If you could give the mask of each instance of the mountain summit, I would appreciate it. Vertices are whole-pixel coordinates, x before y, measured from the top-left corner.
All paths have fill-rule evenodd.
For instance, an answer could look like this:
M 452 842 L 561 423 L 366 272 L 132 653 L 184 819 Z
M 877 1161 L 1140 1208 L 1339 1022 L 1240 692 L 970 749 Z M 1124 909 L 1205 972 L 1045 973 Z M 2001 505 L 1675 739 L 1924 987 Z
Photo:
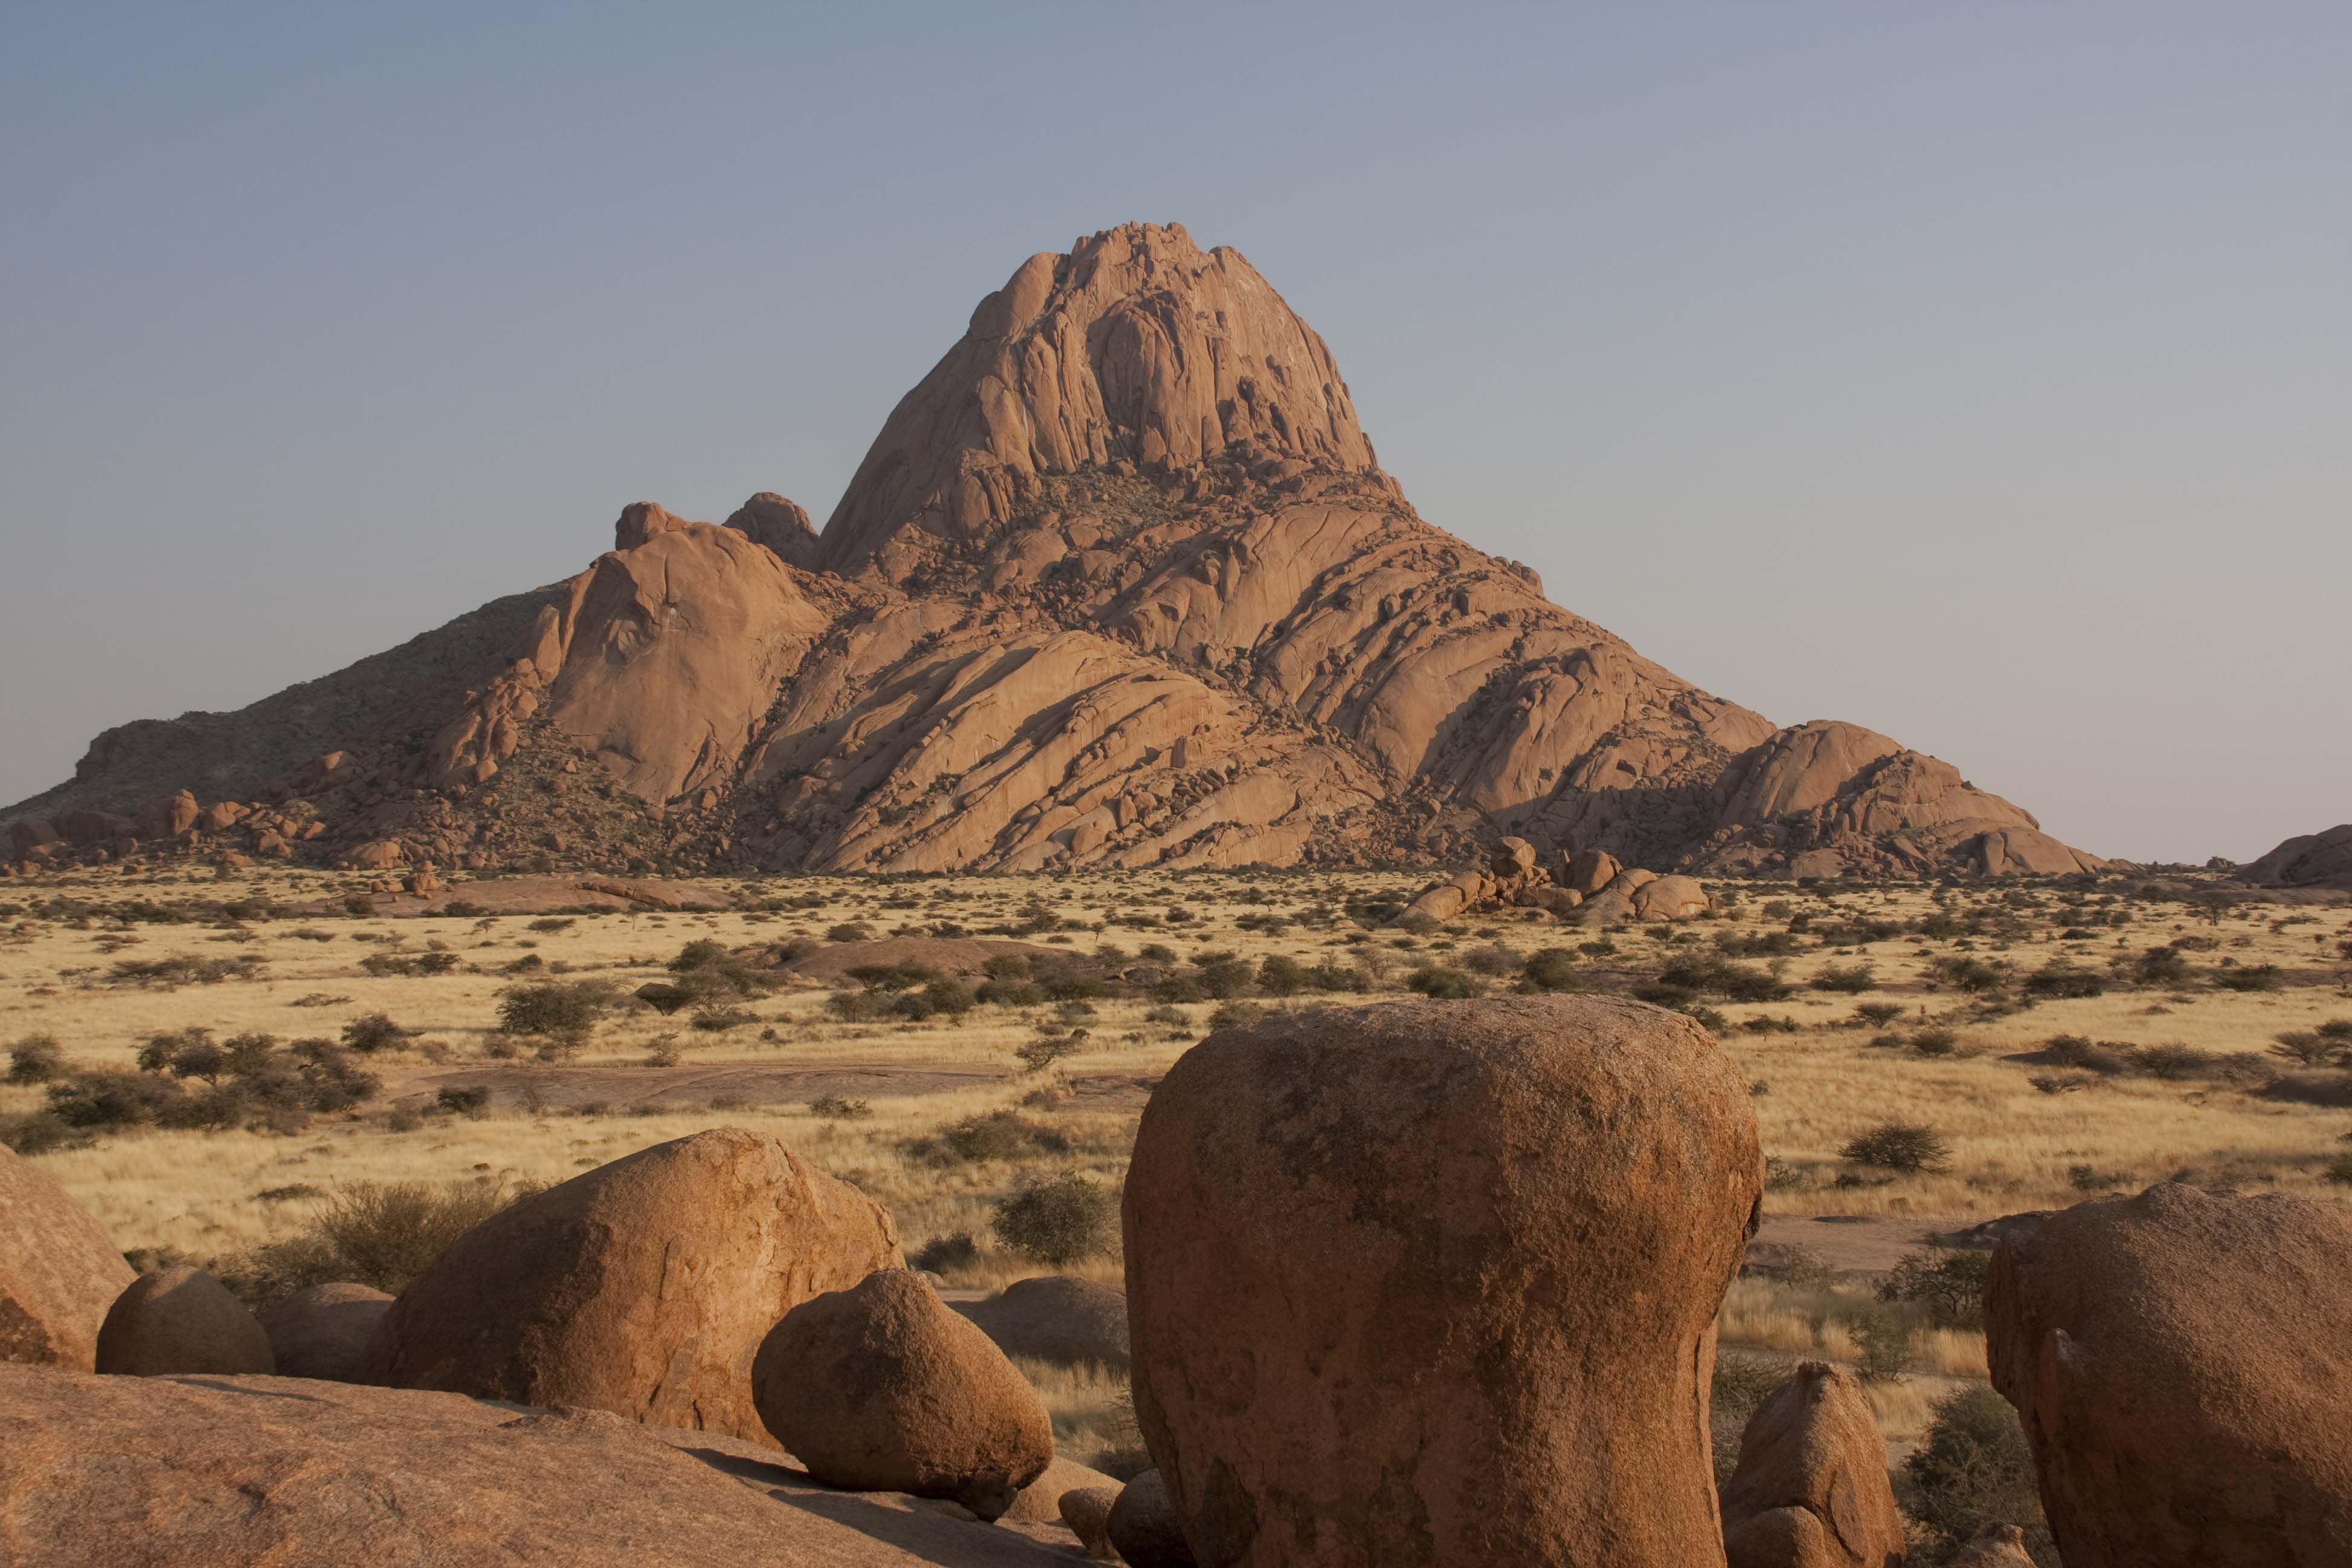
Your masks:
M 975 310 L 966 333 L 894 410 L 820 535 L 791 500 L 763 491 L 716 528 L 639 501 L 621 513 L 613 548 L 569 582 L 494 603 L 390 651 L 234 712 L 142 721 L 100 734 L 69 782 L 16 808 L 18 854 L 127 853 L 218 836 L 265 852 L 357 864 L 923 871 L 1444 859 L 1497 832 L 1715 873 L 2069 873 L 2098 866 L 1944 763 L 1857 726 L 1821 721 L 1789 729 L 1693 687 L 1546 597 L 1533 571 L 1474 549 L 1420 518 L 1377 461 L 1329 350 L 1236 251 L 1200 249 L 1181 227 L 1128 224 L 1026 261 Z

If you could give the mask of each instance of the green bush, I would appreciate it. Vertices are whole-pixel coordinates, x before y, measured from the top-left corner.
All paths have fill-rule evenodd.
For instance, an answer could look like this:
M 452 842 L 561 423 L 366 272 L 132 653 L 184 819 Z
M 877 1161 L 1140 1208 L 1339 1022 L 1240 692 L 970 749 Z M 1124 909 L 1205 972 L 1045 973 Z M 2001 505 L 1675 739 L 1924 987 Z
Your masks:
M 1913 1173 L 1938 1168 L 1949 1156 L 1949 1144 L 1931 1126 L 1900 1121 L 1891 1121 L 1881 1124 L 1853 1138 L 1840 1150 L 1842 1157 L 1856 1163 Z
M 2238 993 L 2274 992 L 2282 987 L 2283 980 L 2278 968 L 2271 963 L 2247 966 L 2218 968 L 2210 973 L 2215 985 Z
M 1990 1255 L 1974 1250 L 1938 1250 L 1906 1254 L 1876 1290 L 1882 1301 L 1913 1303 L 1923 1308 L 1935 1326 L 1948 1328 L 1982 1328 L 1982 1300 Z
M 2027 996 L 2041 1000 L 2094 998 L 2105 994 L 2106 978 L 2092 971 L 2077 968 L 2062 960 L 2053 962 L 2026 978 L 2022 986 Z
M 910 1141 L 905 1147 L 909 1156 L 934 1165 L 1014 1159 L 1036 1153 L 1060 1153 L 1068 1151 L 1068 1140 L 1055 1129 L 1023 1117 L 1012 1110 L 998 1111 L 968 1117 L 941 1128 L 932 1135 Z
M 1309 970 L 1297 959 L 1276 953 L 1262 960 L 1258 967 L 1257 986 L 1267 994 L 1286 996 L 1295 994 L 1307 988 L 1310 983 Z
M 910 1264 L 918 1269 L 941 1274 L 952 1268 L 971 1266 L 978 1262 L 980 1255 L 977 1244 L 968 1233 L 957 1233 L 929 1239 L 909 1256 Z
M 1406 977 L 1405 984 L 1408 988 L 1433 1000 L 1475 998 L 1484 993 L 1483 982 L 1463 970 L 1430 963 L 1415 970 Z
M 1920 1447 L 1904 1461 L 1904 1507 L 1947 1551 L 1969 1541 L 1990 1524 L 2011 1523 L 2022 1526 L 2038 1561 L 2055 1562 L 2040 1502 L 2030 1449 L 2015 1412 L 1991 1387 L 1979 1383 L 1963 1388 L 1937 1402 Z
M 64 1076 L 66 1070 L 62 1048 L 53 1037 L 44 1034 L 34 1034 L 21 1037 L 10 1050 L 10 1064 L 5 1081 L 12 1085 L 29 1086 L 47 1083 Z
M 378 1012 L 356 1018 L 346 1025 L 341 1032 L 341 1042 L 345 1047 L 364 1054 L 396 1047 L 408 1037 L 409 1032 L 400 1027 L 385 1013 Z
M 1107 1251 L 1112 1243 L 1118 1205 L 1113 1194 L 1074 1171 L 1046 1179 L 1028 1182 L 995 1205 L 990 1226 L 999 1240 L 1014 1252 L 1055 1267 L 1064 1267 Z
M 249 1302 L 268 1300 L 323 1282 L 350 1281 L 396 1293 L 431 1265 L 460 1235 L 539 1188 L 530 1185 L 509 1188 L 487 1183 L 433 1184 L 362 1182 L 341 1188 L 294 1237 L 257 1248 L 219 1270 L 224 1281 Z
M 595 981 L 540 983 L 509 987 L 499 993 L 499 1031 L 507 1035 L 530 1037 L 575 1047 L 585 1040 L 612 998 L 608 988 Z
M 1542 993 L 1564 993 L 1581 989 L 1582 981 L 1578 970 L 1578 956 L 1569 949 L 1555 947 L 1541 950 L 1528 957 L 1521 968 L 1521 979 L 1526 990 Z
M 1810 981 L 1813 989 L 1839 994 L 1856 994 L 1866 993 L 1875 988 L 1874 967 L 1866 963 L 1845 967 L 1826 966 Z

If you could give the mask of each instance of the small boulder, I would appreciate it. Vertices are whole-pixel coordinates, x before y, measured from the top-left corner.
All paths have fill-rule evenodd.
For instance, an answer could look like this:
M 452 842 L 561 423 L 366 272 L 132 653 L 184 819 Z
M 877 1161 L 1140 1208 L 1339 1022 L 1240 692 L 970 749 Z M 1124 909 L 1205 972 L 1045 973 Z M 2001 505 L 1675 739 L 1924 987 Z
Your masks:
M 1633 889 L 1631 907 L 1636 919 L 1654 921 L 1678 921 L 1695 918 L 1712 908 L 1712 900 L 1696 879 L 1682 876 L 1666 876 L 1645 881 Z
M 1042 1477 L 1054 1456 L 1051 1420 L 1042 1400 L 983 1332 L 942 1304 L 935 1291 L 909 1270 L 895 1268 L 871 1274 L 855 1288 L 817 1296 L 787 1312 L 761 1347 L 752 1370 L 753 1396 L 767 1427 L 817 1480 L 851 1490 L 896 1491 L 954 1500 L 985 1521 L 1002 1517 L 1022 1489 Z
M 1588 899 L 1611 883 L 1624 868 L 1614 856 L 1601 850 L 1586 850 L 1568 858 L 1561 879 L 1563 886 Z
M 362 869 L 387 869 L 403 864 L 406 858 L 406 849 L 398 840 L 383 839 L 367 842 L 353 850 L 351 856 L 351 865 Z
M 1108 1520 L 1122 1489 L 1116 1482 L 1110 1486 L 1084 1488 L 1064 1492 L 1059 1500 L 1061 1521 L 1078 1540 L 1085 1555 L 1097 1560 L 1115 1560 L 1118 1554 L 1108 1534 Z
M 2169 1182 L 2138 1194 L 2082 1203 L 1995 1247 L 1984 1300 L 1992 1383 L 2020 1413 L 2051 1531 L 2068 1568 L 2250 1568 L 2256 1564 L 2352 1563 L 2352 1217 L 2340 1208 L 2280 1194 L 2229 1198 Z
M 1050 1276 L 1016 1281 L 996 1296 L 982 1301 L 955 1304 L 955 1309 L 972 1321 L 1006 1353 L 1067 1365 L 1093 1363 L 1124 1373 L 1129 1362 L 1126 1293 L 1116 1287 L 1070 1277 Z
M 370 1380 L 394 1387 L 437 1389 L 527 1405 L 600 1408 L 648 1425 L 690 1427 L 773 1444 L 752 1403 L 751 1364 L 761 1342 L 778 1320 L 807 1299 L 902 1264 L 891 1217 L 854 1188 L 825 1175 L 767 1136 L 722 1127 L 649 1148 L 521 1200 L 459 1237 L 386 1311 L 371 1352 Z
M 111 1306 L 136 1277 L 97 1221 L 38 1166 L 0 1145 L 0 1362 L 48 1365 L 85 1372 L 95 1370 L 97 1337 Z
M 311 1287 L 270 1304 L 259 1316 L 259 1321 L 269 1341 L 278 1375 L 345 1383 L 366 1381 L 369 1349 L 373 1334 L 394 1300 L 390 1295 L 358 1283 L 336 1282 Z
M 127 1287 L 110 1308 L 97 1337 L 96 1371 L 104 1374 L 146 1376 L 183 1374 L 268 1374 L 276 1371 L 271 1342 L 253 1315 L 208 1272 L 182 1264 L 142 1275 Z
M 1999 1524 L 1987 1527 L 1947 1561 L 1947 1568 L 2035 1568 L 2034 1561 L 2026 1545 L 2023 1529 L 2014 1524 Z
M 1213 1035 L 1173 1065 L 1143 1110 L 1122 1199 L 1136 1411 L 1169 1498 L 1204 1561 L 1249 1568 L 1391 1562 L 1698 1563 L 1721 1558 L 1706 1408 L 1713 1322 L 1754 1224 L 1762 1188 L 1762 1156 L 1749 1088 L 1703 1028 L 1685 1016 L 1621 998 L 1409 1003 L 1290 1013 Z
M 1521 837 L 1507 837 L 1494 846 L 1489 856 L 1489 869 L 1497 879 L 1522 880 L 1533 874 L 1538 862 L 1538 853 L 1532 844 Z
M 1130 1568 L 1196 1568 L 1197 1562 L 1159 1469 L 1141 1472 L 1121 1489 L 1108 1514 L 1105 1526 L 1111 1546 Z
M 1888 1478 L 1884 1443 L 1859 1381 L 1851 1371 L 1819 1362 L 1805 1362 L 1757 1408 L 1743 1432 L 1737 1468 L 1720 1500 L 1729 1568 L 1885 1568 L 1904 1559 L 1906 1537 Z
M 1001 1518 L 1022 1522 L 1054 1523 L 1064 1521 L 1063 1498 L 1074 1491 L 1108 1489 L 1113 1496 L 1121 1483 L 1115 1478 L 1056 1455 L 1039 1477 L 1022 1489 Z

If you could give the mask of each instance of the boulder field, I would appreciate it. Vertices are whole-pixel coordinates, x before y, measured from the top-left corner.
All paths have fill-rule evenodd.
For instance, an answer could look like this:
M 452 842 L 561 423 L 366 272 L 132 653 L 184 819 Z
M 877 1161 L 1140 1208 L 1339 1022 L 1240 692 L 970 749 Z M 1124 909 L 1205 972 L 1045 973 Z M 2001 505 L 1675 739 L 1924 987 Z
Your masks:
M 1235 249 L 1202 249 L 1181 226 L 1128 224 L 1030 258 L 973 311 L 965 333 L 893 410 L 821 533 L 793 502 L 763 490 L 717 526 L 639 500 L 620 512 L 608 551 L 566 582 L 493 602 L 391 650 L 234 711 L 136 721 L 97 736 L 71 780 L 4 812 L 16 867 L 190 853 L 272 856 L 381 870 L 407 867 L 915 871 L 1458 861 L 1499 834 L 1681 872 L 2066 874 L 2102 864 L 2041 832 L 2032 815 L 1882 734 L 1834 721 L 1784 727 L 1679 679 L 1594 623 L 1552 603 L 1528 567 L 1480 552 L 1420 517 L 1379 463 L 1329 349 Z

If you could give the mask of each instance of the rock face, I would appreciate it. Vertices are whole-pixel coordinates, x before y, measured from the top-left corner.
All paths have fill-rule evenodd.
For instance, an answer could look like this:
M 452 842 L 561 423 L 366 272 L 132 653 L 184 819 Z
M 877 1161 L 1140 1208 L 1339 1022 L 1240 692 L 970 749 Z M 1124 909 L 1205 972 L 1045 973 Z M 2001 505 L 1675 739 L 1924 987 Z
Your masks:
M 1906 1556 L 1906 1534 L 1888 1479 L 1884 1443 L 1858 1379 L 1848 1370 L 1807 1361 L 1758 1408 L 1743 1433 L 1737 1469 L 1720 1499 L 1728 1568 L 1895 1568 Z
M 2232 1199 L 2168 1183 L 2137 1195 L 2083 1203 L 1995 1249 L 1985 1300 L 1994 1386 L 2017 1407 L 2032 1450 L 2049 1526 L 2068 1568 L 2170 1568 L 2352 1563 L 2352 1220 L 2339 1209 L 2281 1194 Z
M 2313 835 L 2291 837 L 2243 869 L 2242 876 L 2259 886 L 2330 887 L 2352 890 L 2352 823 Z
M 1125 1294 L 1114 1287 L 1075 1278 L 1054 1276 L 1017 1281 L 986 1300 L 954 1305 L 1006 1353 L 1065 1364 L 1096 1363 L 1123 1373 L 1129 1364 L 1128 1313 Z
M 772 1442 L 753 1408 L 751 1366 L 761 1342 L 780 1318 L 814 1295 L 848 1287 L 877 1269 L 903 1267 L 889 1215 L 765 1136 L 724 1127 L 647 1149 L 519 1202 L 466 1234 L 404 1290 L 383 1320 L 370 1354 L 370 1381 L 528 1404 L 606 1409 L 632 1420 Z
M 910 1270 L 894 1269 L 870 1275 L 854 1289 L 817 1296 L 787 1313 L 760 1348 L 753 1370 L 754 1396 L 767 1427 L 820 1481 L 851 1489 L 895 1491 L 952 1500 L 987 1521 L 1002 1517 L 1022 1489 L 1040 1479 L 1054 1457 L 1051 1420 L 1040 1397 L 982 1331 L 944 1305 L 929 1284 Z
M 1184 1055 L 1155 1090 L 1142 1118 L 1123 1202 L 1136 1410 L 1174 1507 L 1202 1561 L 1229 1566 L 1481 1562 L 1684 1565 L 1723 1562 L 1706 1419 L 1715 1313 L 1756 1220 L 1762 1163 L 1748 1090 L 1705 1031 L 1683 1016 L 1617 998 L 1398 1005 L 1299 1013 L 1219 1033 Z
M 60 1568 L 338 1568 L 349 1564 L 475 1564 L 502 1568 L 706 1568 L 713 1563 L 778 1568 L 1050 1568 L 1069 1555 L 1009 1531 L 949 1519 L 902 1498 L 843 1498 L 721 1439 L 636 1426 L 602 1411 L 530 1412 L 438 1394 L 259 1377 L 110 1379 L 31 1367 L 0 1366 L 0 1540 L 10 1562 Z
M 136 1277 L 94 1218 L 38 1167 L 0 1146 L 0 1362 L 39 1364 L 86 1372 L 95 1369 L 98 1332 L 112 1304 Z
M 715 529 L 639 501 L 621 514 L 611 551 L 571 581 L 495 604 L 390 653 L 241 710 L 132 724 L 100 734 L 71 780 L 17 809 L 85 854 L 131 831 L 121 816 L 177 791 L 318 811 L 319 840 L 243 821 L 220 829 L 334 863 L 363 843 L 478 870 L 520 858 L 842 871 L 1458 860 L 1497 835 L 1689 870 L 2068 871 L 2093 865 L 1949 767 L 1850 724 L 1785 729 L 1680 679 L 1601 627 L 1549 602 L 1528 567 L 1482 553 L 1420 518 L 1379 464 L 1328 348 L 1236 250 L 1200 248 L 1181 227 L 1128 224 L 1028 259 L 973 312 L 966 333 L 893 410 L 820 536 L 793 502 L 762 490 Z M 564 771 L 589 759 L 605 787 Z
M 204 1373 L 271 1373 L 275 1369 L 271 1342 L 251 1313 L 206 1271 L 178 1265 L 138 1277 L 110 1307 L 97 1339 L 96 1368 L 101 1373 L 140 1376 Z
M 360 1283 L 336 1282 L 308 1288 L 269 1305 L 258 1318 L 269 1342 L 278 1375 L 352 1384 L 366 1379 L 371 1342 L 394 1298 Z

